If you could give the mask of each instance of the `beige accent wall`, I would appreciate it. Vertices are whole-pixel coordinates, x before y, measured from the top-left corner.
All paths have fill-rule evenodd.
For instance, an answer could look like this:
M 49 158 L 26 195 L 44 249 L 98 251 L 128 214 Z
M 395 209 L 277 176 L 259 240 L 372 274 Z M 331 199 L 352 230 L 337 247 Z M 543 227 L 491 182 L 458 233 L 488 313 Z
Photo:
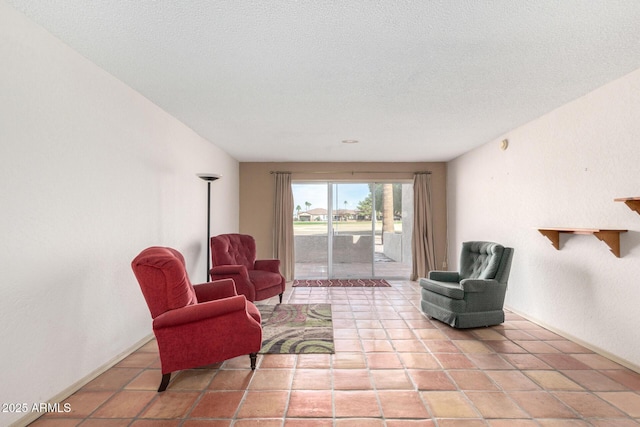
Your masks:
M 272 171 L 291 171 L 293 180 L 316 181 L 339 181 L 343 182 L 354 181 L 387 181 L 412 180 L 414 172 L 427 171 L 432 172 L 432 183 L 436 253 L 437 266 L 442 266 L 446 255 L 446 163 L 337 163 L 301 162 L 267 163 L 248 162 L 240 164 L 240 208 L 239 229 L 241 233 L 250 234 L 256 238 L 258 257 L 267 258 L 272 256 L 273 237 L 272 232 L 273 217 L 274 181 Z

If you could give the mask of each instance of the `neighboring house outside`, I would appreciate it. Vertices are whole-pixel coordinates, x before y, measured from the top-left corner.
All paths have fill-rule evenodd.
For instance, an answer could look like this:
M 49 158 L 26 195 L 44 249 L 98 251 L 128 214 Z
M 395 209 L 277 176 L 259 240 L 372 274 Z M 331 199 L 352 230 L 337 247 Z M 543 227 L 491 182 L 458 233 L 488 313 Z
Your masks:
M 327 214 L 327 210 L 323 208 L 316 208 L 300 213 L 297 218 L 301 221 L 326 221 L 328 216 Z
M 353 220 L 357 219 L 358 214 L 359 212 L 354 210 L 338 209 L 333 212 L 333 220 L 336 221 L 342 221 Z

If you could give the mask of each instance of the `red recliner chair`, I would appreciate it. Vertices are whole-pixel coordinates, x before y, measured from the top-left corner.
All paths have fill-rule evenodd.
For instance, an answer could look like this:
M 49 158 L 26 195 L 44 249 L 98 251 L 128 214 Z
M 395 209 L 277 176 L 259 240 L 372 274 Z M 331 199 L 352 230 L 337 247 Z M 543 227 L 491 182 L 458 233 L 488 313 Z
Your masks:
M 261 316 L 255 305 L 247 301 L 245 295 L 238 295 L 232 280 L 222 280 L 193 286 L 188 277 L 183 256 L 175 249 L 164 247 L 151 247 L 142 251 L 132 262 L 132 267 L 153 318 L 153 329 L 158 344 L 163 377 L 158 392 L 164 391 L 168 386 L 172 372 L 185 369 L 203 366 L 246 354 L 250 354 L 251 370 L 255 369 L 257 352 L 261 349 L 262 339 Z
M 238 234 L 223 234 L 211 237 L 210 241 L 212 261 L 212 266 L 210 274 L 212 280 L 227 278 L 232 278 L 235 282 L 238 293 L 245 295 L 249 301 L 263 300 L 278 295 L 281 303 L 286 281 L 279 271 L 280 261 L 276 259 L 256 260 L 256 246 L 254 238 L 250 235 Z

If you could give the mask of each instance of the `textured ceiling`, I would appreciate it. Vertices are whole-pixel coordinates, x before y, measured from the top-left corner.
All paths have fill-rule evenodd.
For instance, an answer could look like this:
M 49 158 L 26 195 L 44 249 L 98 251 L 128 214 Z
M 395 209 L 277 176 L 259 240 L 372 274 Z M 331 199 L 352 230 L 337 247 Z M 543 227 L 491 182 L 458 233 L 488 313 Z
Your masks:
M 446 161 L 468 151 L 640 67 L 640 0 L 554 0 L 439 1 L 301 0 L 296 1 L 126 0 L 5 0 L 67 44 L 133 88 L 240 161 Z M 358 139 L 360 144 L 341 144 L 343 139 Z

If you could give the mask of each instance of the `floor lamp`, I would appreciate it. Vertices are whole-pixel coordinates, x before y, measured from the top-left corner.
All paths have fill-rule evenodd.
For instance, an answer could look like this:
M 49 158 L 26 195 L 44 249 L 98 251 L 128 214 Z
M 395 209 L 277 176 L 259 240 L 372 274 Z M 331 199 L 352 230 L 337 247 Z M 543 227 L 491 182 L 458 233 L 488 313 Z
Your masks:
M 207 249 L 207 253 L 206 258 L 207 259 L 206 282 L 209 282 L 210 258 L 210 212 L 211 202 L 210 204 L 211 194 L 210 190 L 211 186 L 211 182 L 212 182 L 222 177 L 218 174 L 205 173 L 201 173 L 196 175 L 207 182 L 207 236 L 205 245 Z

